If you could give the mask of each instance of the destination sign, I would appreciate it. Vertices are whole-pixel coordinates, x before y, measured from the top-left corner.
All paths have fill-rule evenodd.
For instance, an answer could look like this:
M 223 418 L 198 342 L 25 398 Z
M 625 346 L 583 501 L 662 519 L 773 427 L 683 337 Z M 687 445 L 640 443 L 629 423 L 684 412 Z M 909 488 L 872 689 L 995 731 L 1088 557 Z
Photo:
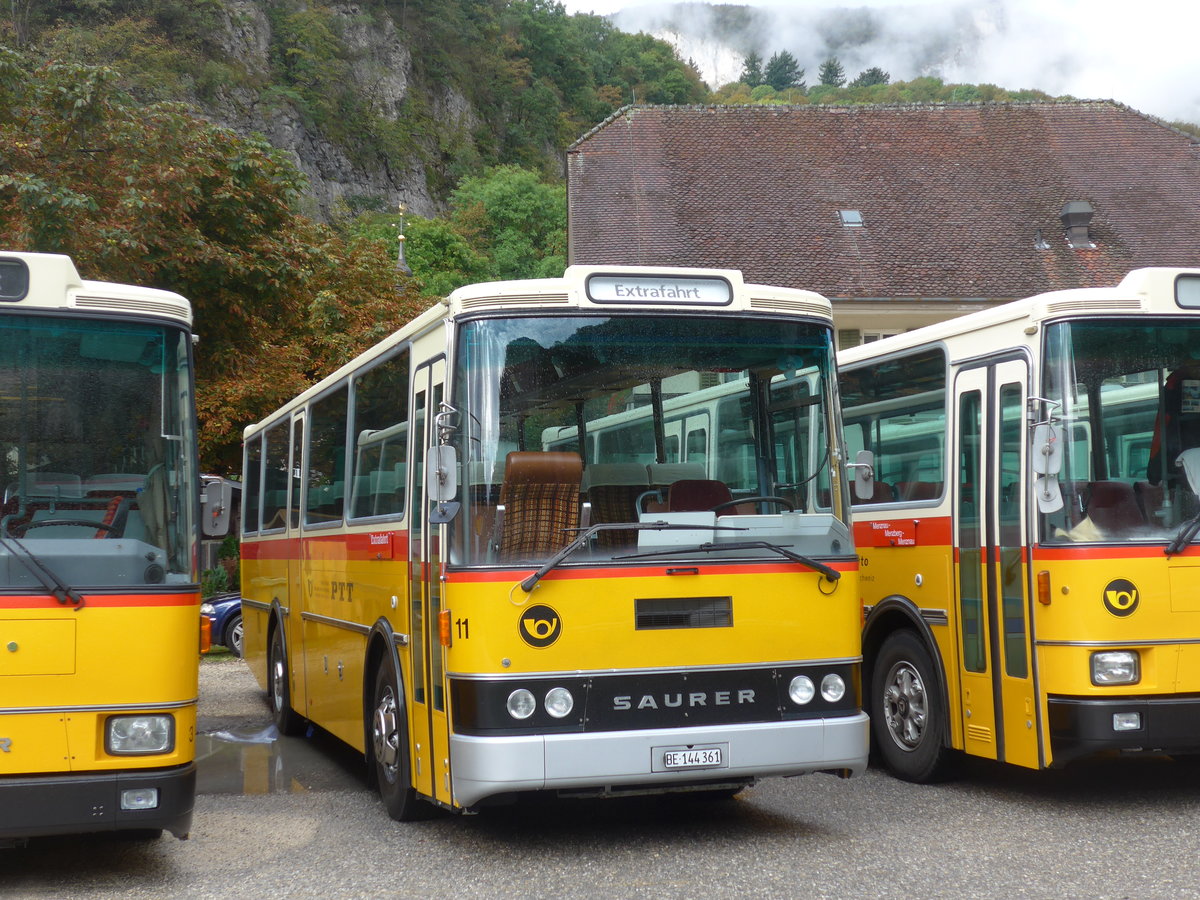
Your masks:
M 644 275 L 611 275 L 602 274 L 589 277 L 587 281 L 587 295 L 592 301 L 600 303 L 712 305 L 728 305 L 732 300 L 733 292 L 729 281 L 719 277 L 667 277 Z

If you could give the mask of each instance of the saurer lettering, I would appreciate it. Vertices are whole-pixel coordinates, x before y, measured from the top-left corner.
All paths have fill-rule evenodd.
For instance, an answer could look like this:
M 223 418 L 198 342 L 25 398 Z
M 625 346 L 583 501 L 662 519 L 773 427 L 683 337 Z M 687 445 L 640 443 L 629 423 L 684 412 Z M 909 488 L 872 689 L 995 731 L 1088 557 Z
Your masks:
M 634 702 L 634 695 L 619 695 L 613 697 L 613 709 L 619 711 L 635 709 L 653 709 L 737 705 L 755 702 L 755 692 L 752 688 L 733 691 L 694 692 L 685 694 L 682 692 L 658 694 L 644 694 Z

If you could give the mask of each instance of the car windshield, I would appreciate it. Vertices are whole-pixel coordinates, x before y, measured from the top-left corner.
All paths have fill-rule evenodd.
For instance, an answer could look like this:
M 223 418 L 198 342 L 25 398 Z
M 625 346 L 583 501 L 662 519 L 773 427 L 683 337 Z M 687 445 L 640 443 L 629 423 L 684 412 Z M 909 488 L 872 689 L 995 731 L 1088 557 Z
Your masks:
M 1051 413 L 1058 417 L 1054 434 L 1062 443 L 1062 465 L 1054 477 L 1063 498 L 1062 507 L 1040 515 L 1041 540 L 1046 543 L 1171 540 L 1199 510 L 1197 475 L 1184 464 L 1189 449 L 1200 448 L 1200 327 L 1191 321 L 1158 320 L 1154 322 L 1100 321 L 1058 323 L 1047 328 L 1044 396 L 1052 400 Z
M 33 570 L 30 558 L 66 585 L 109 586 L 195 582 L 194 526 L 198 479 L 195 466 L 188 337 L 183 330 L 155 325 L 7 314 L 0 318 L 0 478 L 4 490 L 0 521 L 0 588 L 46 587 L 47 578 Z
M 681 551 L 715 542 L 738 544 L 720 557 L 781 557 L 753 541 L 767 541 L 812 557 L 849 552 L 843 480 L 832 462 L 841 458 L 831 386 L 832 348 L 828 326 L 799 320 L 722 316 L 623 315 L 489 318 L 465 322 L 458 338 L 455 400 L 462 509 L 452 533 L 452 561 L 459 564 L 541 564 L 571 542 L 582 529 L 605 524 L 563 564 L 612 560 L 661 549 L 677 560 Z M 610 527 L 622 523 L 643 523 L 638 529 Z M 658 521 L 672 527 L 643 527 Z

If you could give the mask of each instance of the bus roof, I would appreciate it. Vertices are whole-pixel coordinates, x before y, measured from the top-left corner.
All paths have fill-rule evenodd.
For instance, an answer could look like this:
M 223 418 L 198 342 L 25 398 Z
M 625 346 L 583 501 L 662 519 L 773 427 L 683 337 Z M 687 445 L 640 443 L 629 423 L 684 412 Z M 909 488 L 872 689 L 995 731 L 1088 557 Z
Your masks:
M 538 306 L 628 310 L 639 308 L 678 310 L 682 307 L 700 310 L 769 311 L 806 314 L 831 320 L 831 301 L 814 291 L 745 283 L 739 270 L 683 267 L 601 266 L 574 265 L 567 268 L 562 278 L 517 280 L 475 284 L 458 288 L 448 298 L 450 314 L 487 309 Z
M 41 310 L 56 309 L 89 312 L 109 312 L 177 319 L 191 326 L 193 309 L 187 299 L 173 292 L 138 286 L 81 279 L 70 257 L 64 255 L 0 251 L 0 310 L 15 311 L 34 308 Z
M 1065 318 L 1105 317 L 1134 314 L 1178 315 L 1182 313 L 1200 314 L 1200 268 L 1147 267 L 1132 270 L 1115 286 L 1065 289 L 1016 300 L 990 308 L 840 351 L 838 355 L 839 365 L 850 365 L 885 354 L 949 339 L 1024 320 L 1028 330 L 1050 321 Z M 1178 298 L 1176 292 L 1181 276 L 1194 282 L 1192 301 L 1185 306 Z

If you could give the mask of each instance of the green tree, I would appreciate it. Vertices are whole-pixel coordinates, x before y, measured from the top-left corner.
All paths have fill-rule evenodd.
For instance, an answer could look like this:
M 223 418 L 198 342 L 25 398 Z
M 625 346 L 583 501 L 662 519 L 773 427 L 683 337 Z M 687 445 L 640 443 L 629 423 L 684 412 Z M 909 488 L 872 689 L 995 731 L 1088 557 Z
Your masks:
M 875 85 L 887 85 L 890 81 L 890 74 L 878 67 L 872 67 L 865 70 L 849 83 L 848 87 L 867 87 Z
M 845 83 L 845 75 L 843 67 L 836 57 L 830 57 L 821 64 L 819 71 L 819 80 L 820 84 L 836 87 L 842 87 Z
M 743 69 L 737 81 L 752 88 L 765 83 L 762 58 L 757 52 L 751 51 L 743 60 Z
M 792 87 L 804 89 L 804 70 L 800 67 L 796 58 L 789 52 L 785 50 L 774 53 L 768 61 L 764 70 L 764 81 L 777 91 L 782 91 Z
M 486 277 L 496 279 L 547 277 L 561 275 L 565 268 L 566 236 L 565 186 L 541 181 L 537 173 L 514 166 L 501 166 L 490 170 L 479 176 L 465 179 L 451 195 L 451 222 L 475 252 L 487 259 Z

